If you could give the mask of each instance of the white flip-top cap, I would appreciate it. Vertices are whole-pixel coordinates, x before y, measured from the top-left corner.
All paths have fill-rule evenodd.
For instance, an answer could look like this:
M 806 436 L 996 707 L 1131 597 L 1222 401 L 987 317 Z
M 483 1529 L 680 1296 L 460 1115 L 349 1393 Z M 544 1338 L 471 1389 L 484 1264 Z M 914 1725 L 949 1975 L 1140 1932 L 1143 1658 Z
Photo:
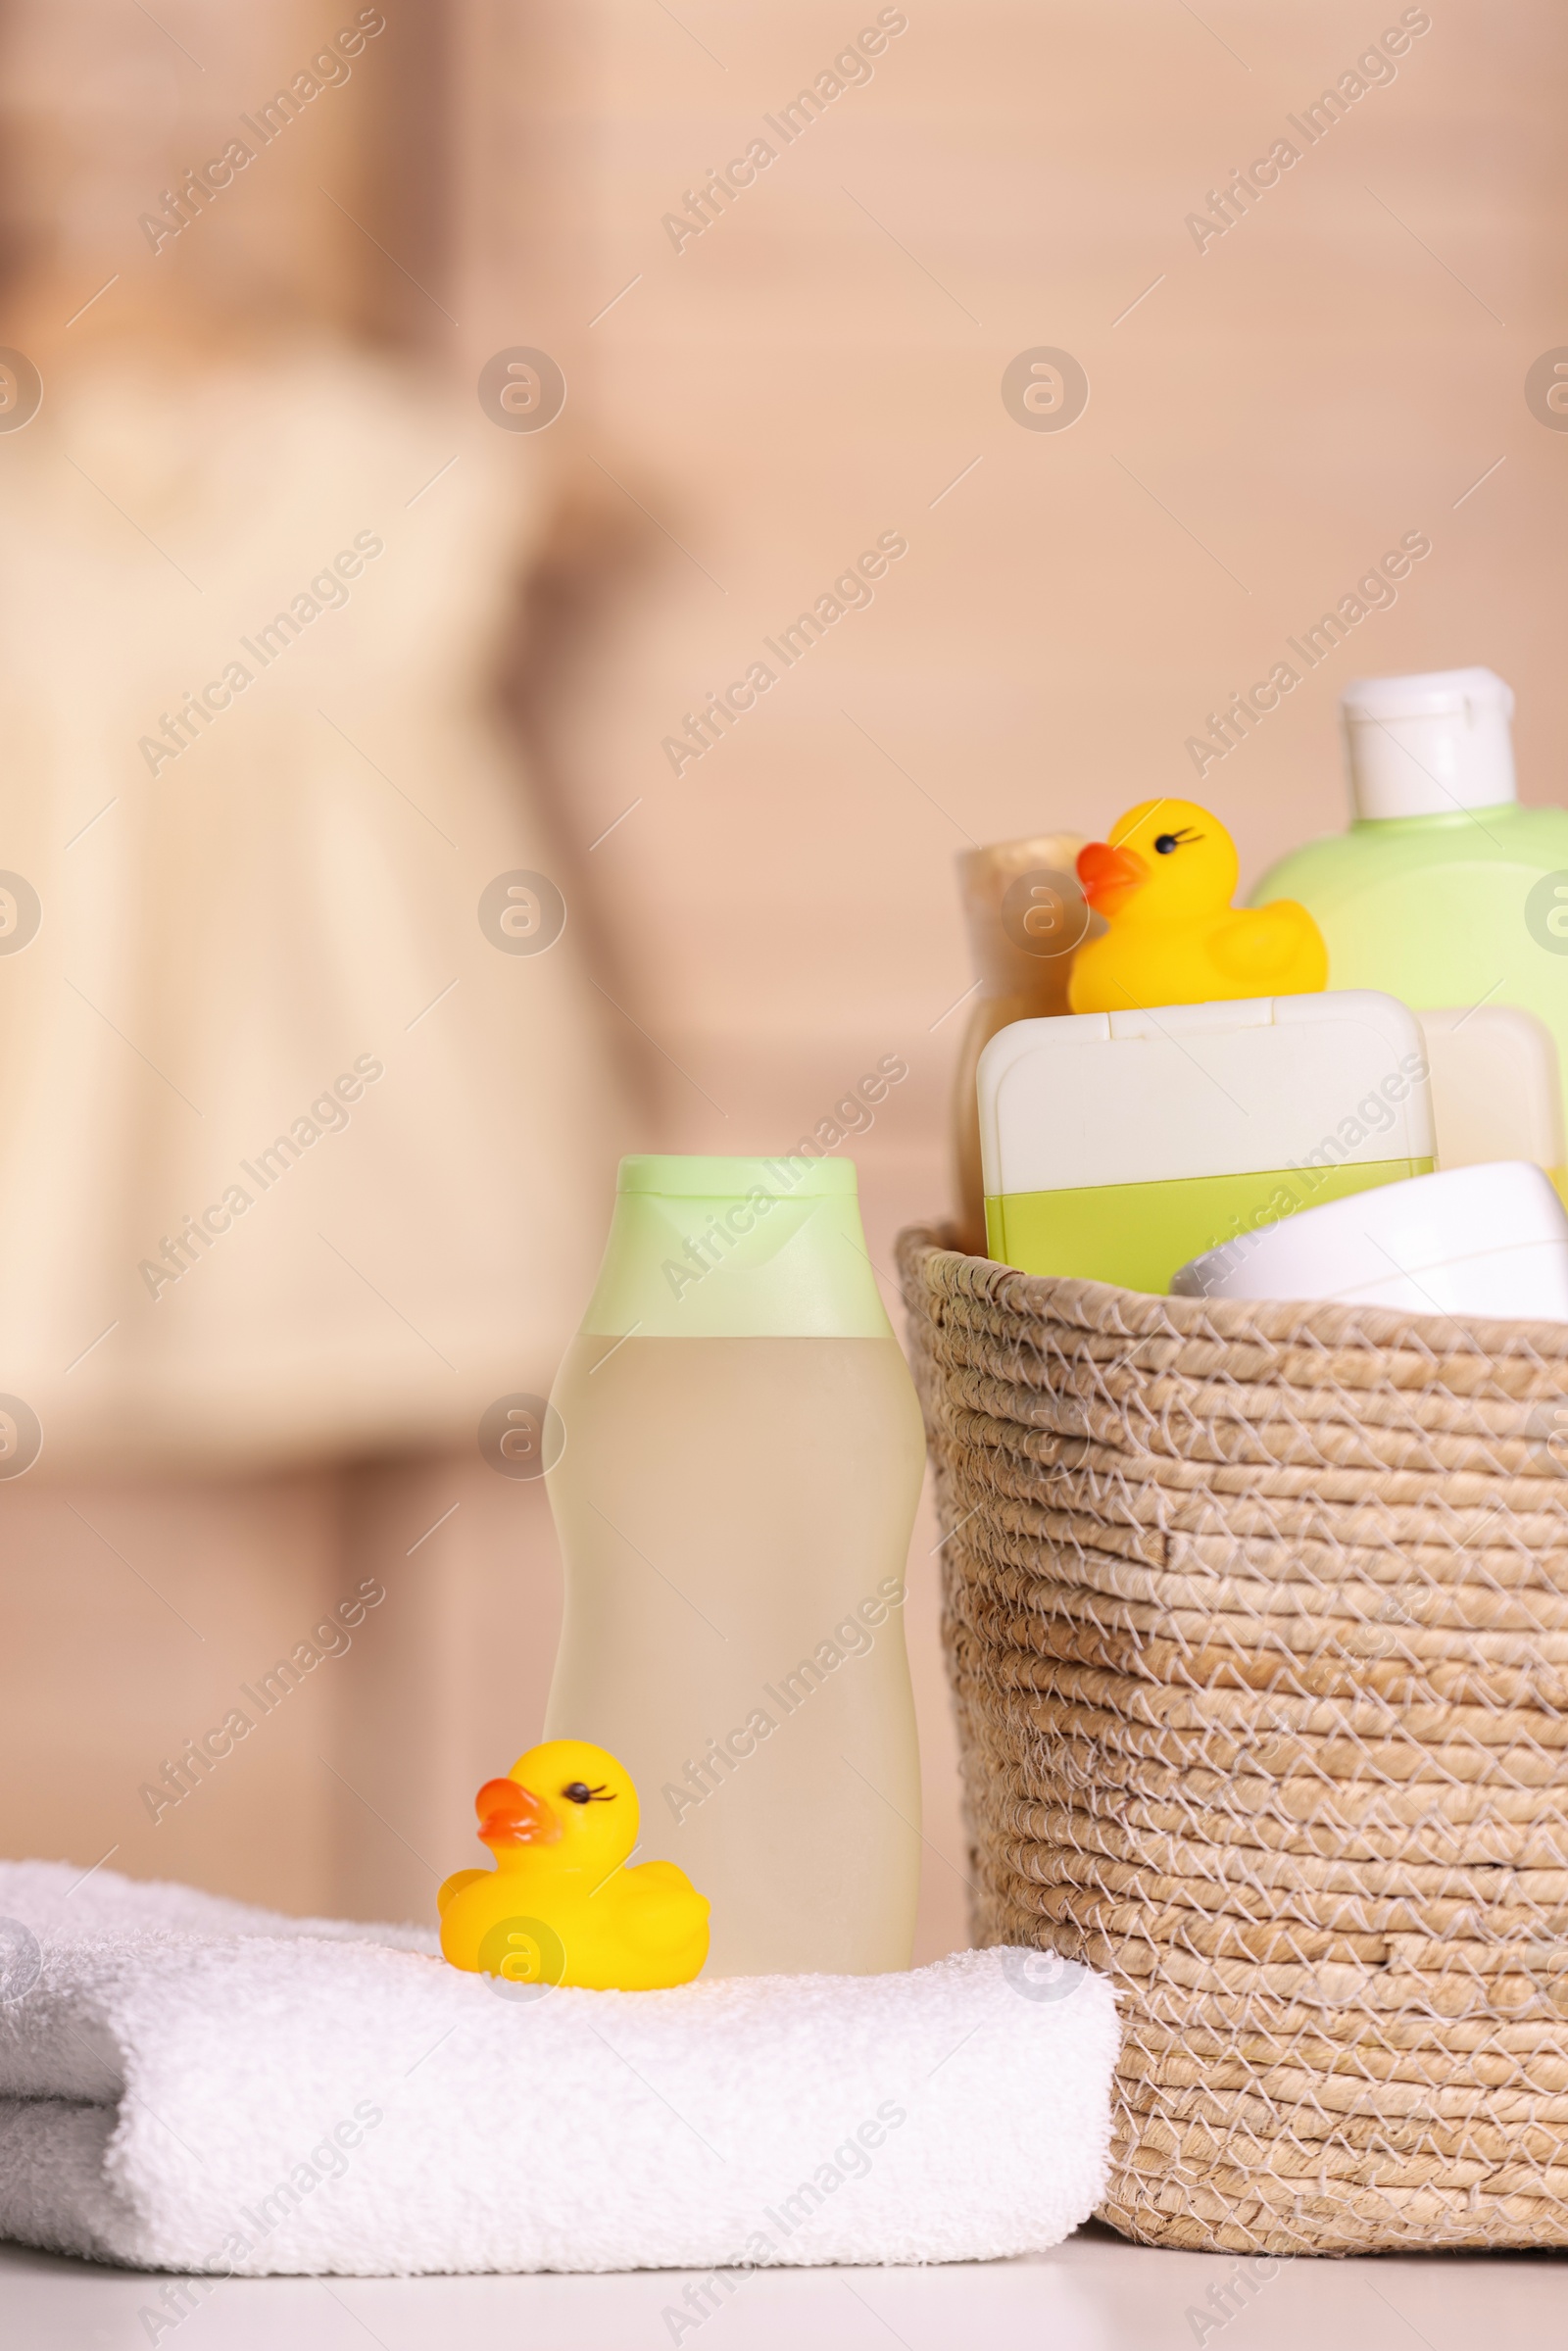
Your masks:
M 1358 818 L 1380 819 L 1453 813 L 1517 801 L 1510 725 L 1515 697 L 1506 683 L 1489 668 L 1474 667 L 1447 671 L 1356 680 L 1344 689 L 1341 706 L 1353 806 Z

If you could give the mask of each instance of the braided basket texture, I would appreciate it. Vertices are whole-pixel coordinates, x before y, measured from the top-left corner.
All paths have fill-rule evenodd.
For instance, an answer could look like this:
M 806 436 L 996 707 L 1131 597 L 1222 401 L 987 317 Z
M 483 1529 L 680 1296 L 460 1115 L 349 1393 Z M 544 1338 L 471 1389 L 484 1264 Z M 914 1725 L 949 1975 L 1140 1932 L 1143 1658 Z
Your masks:
M 1568 2243 L 1568 1326 L 1459 1323 L 1360 1308 L 1187 1300 L 1019 1274 L 914 1231 L 901 1241 L 900 1261 L 944 1525 L 944 1632 L 963 1752 L 977 1942 L 1031 1942 L 1107 1970 L 1120 1989 L 1123 2028 L 1105 2221 L 1149 2243 L 1282 2253 Z

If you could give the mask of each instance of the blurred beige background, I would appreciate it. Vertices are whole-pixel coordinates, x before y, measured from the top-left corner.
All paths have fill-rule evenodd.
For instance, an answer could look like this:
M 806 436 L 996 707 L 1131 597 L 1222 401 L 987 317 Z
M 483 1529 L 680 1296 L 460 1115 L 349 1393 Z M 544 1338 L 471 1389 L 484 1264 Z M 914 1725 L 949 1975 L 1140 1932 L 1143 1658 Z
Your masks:
M 872 1254 L 886 1276 L 898 1227 L 947 1205 L 945 1097 L 969 984 L 951 861 L 961 847 L 1051 826 L 1102 832 L 1125 805 L 1163 789 L 1205 799 L 1237 835 L 1246 880 L 1292 843 L 1345 819 L 1334 705 L 1355 673 L 1488 662 L 1514 684 L 1523 797 L 1559 800 L 1568 714 L 1552 656 L 1568 445 L 1525 408 L 1525 369 L 1568 335 L 1560 268 L 1567 24 L 1536 0 L 1409 11 L 1324 0 L 1188 7 L 1180 0 L 912 0 L 862 75 L 787 143 L 768 125 L 879 13 L 817 0 L 581 0 L 570 8 L 459 0 L 394 15 L 349 85 L 297 126 L 289 178 L 233 188 L 225 212 L 265 261 L 272 292 L 242 323 L 265 349 L 308 313 L 462 399 L 462 431 L 430 440 L 429 470 L 466 452 L 540 518 L 503 632 L 493 690 L 534 792 L 637 1146 L 698 1151 L 786 1148 L 887 1052 L 910 1067 L 857 1146 Z M 535 1735 L 558 1621 L 557 1569 L 541 1495 L 494 1477 L 469 1444 L 397 1439 L 248 1465 L 38 1469 L 0 1490 L 7 1690 L 1 1829 L 7 1847 L 205 1883 L 291 1908 L 415 1914 L 467 1850 L 471 1788 Z M 362 1577 L 387 1592 L 356 1636 L 187 1803 L 153 1826 L 136 1788 Z M 928 1773 L 923 1954 L 964 1940 L 963 1850 L 937 1641 L 935 1534 L 922 1519 L 911 1559 L 910 1628 Z M 1200 783 L 1185 745 L 1411 529 L 1433 544 L 1400 591 Z M 752 662 L 885 531 L 908 542 L 866 609 L 850 612 L 721 738 L 675 773 L 662 743 Z M 565 372 L 567 405 L 548 432 L 500 432 L 472 392 L 484 362 L 514 345 L 546 350 Z M 1034 347 L 1068 351 L 1088 373 L 1089 405 L 1067 431 L 1025 430 L 1003 403 L 1003 370 Z M 1201 252 L 1186 220 L 1282 137 L 1300 160 Z M 236 85 L 259 91 L 338 16 L 261 10 Z M 1403 17 L 1406 47 L 1314 144 L 1289 125 Z M 760 136 L 777 156 L 678 250 L 664 220 Z M 213 91 L 149 24 L 134 35 L 182 107 L 210 106 Z M 121 287 L 98 306 L 152 304 L 149 261 L 125 244 Z M 216 18 L 161 10 L 191 49 Z

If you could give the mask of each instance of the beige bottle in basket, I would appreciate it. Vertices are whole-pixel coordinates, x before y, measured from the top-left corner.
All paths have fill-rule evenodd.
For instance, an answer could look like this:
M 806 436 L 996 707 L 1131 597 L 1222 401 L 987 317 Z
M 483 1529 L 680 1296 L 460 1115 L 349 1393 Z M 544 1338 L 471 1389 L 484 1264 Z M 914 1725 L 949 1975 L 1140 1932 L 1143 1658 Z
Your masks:
M 981 1255 L 987 1248 L 975 1073 L 981 1053 L 994 1035 L 1013 1021 L 1067 1014 L 1067 984 L 1075 950 L 1084 938 L 1105 926 L 1091 914 L 1076 878 L 1075 863 L 1087 836 L 1064 833 L 1033 836 L 960 853 L 957 859 L 964 915 L 980 989 L 972 1006 L 955 1082 L 954 1126 L 959 1246 Z

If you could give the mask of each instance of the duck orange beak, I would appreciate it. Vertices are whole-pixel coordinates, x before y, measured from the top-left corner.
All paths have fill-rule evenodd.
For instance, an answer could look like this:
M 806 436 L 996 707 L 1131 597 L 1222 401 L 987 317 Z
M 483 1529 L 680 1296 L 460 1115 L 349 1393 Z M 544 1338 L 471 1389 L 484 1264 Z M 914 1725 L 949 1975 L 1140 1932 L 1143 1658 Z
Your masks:
M 1149 866 L 1137 852 L 1102 842 L 1092 842 L 1077 856 L 1076 872 L 1088 904 L 1095 911 L 1107 915 L 1115 912 L 1149 879 Z
M 475 1807 L 480 1823 L 478 1837 L 493 1848 L 554 1843 L 563 1837 L 562 1822 L 553 1808 L 534 1791 L 505 1777 L 488 1781 L 476 1794 Z

